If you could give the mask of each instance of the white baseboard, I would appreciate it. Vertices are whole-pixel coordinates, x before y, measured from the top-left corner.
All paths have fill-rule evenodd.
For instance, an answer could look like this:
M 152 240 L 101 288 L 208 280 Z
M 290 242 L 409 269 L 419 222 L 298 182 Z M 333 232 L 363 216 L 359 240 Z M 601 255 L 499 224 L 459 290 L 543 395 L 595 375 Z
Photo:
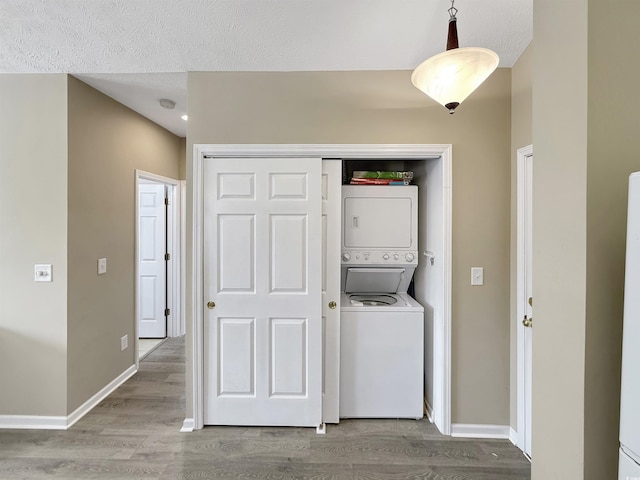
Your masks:
M 0 429 L 38 429 L 61 430 L 65 430 L 67 427 L 67 417 L 63 416 L 45 416 L 23 415 L 0 415 Z
M 193 432 L 195 428 L 195 423 L 193 418 L 185 418 L 182 428 L 181 427 L 180 432 L 186 433 Z
M 509 439 L 514 446 L 517 446 L 518 442 L 518 437 L 517 433 L 513 427 L 510 427 L 509 430 Z
M 74 424 L 116 389 L 137 372 L 136 364 L 132 365 L 112 381 L 91 397 L 67 417 L 67 428 L 71 427 Z
M 510 439 L 510 427 L 506 425 L 474 424 L 451 424 L 451 436 L 456 437 L 483 438 Z
M 132 365 L 115 379 L 103 388 L 84 403 L 68 416 L 46 416 L 24 415 L 0 415 L 0 429 L 32 429 L 55 430 L 65 430 L 69 428 L 127 380 L 137 372 L 136 366 Z

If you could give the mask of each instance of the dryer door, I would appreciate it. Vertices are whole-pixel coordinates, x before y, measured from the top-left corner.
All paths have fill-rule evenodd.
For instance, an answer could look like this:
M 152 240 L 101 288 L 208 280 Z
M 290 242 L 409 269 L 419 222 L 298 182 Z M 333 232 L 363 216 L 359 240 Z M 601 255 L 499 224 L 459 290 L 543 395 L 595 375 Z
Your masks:
M 353 197 L 344 199 L 344 224 L 343 228 L 344 236 L 344 244 L 343 248 L 364 250 L 371 249 L 404 249 L 412 247 L 411 202 L 409 198 L 397 198 Z
M 342 186 L 343 206 L 343 250 L 417 250 L 417 186 Z

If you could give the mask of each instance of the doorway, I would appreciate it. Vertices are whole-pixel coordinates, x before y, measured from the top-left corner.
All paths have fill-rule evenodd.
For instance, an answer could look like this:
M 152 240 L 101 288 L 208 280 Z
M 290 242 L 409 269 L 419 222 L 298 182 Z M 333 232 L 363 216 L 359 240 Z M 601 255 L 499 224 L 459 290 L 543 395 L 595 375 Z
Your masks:
M 346 160 L 369 159 L 396 159 L 421 161 L 432 160 L 440 166 L 432 171 L 441 179 L 440 198 L 440 211 L 442 226 L 438 235 L 442 246 L 441 256 L 437 257 L 435 263 L 431 262 L 435 253 L 426 246 L 420 253 L 442 280 L 442 288 L 437 292 L 441 315 L 434 317 L 433 340 L 433 372 L 439 373 L 433 377 L 433 410 L 430 416 L 443 434 L 449 435 L 451 431 L 451 231 L 452 201 L 451 176 L 452 150 L 451 145 L 381 145 L 195 145 L 192 166 L 192 180 L 190 196 L 193 233 L 192 241 L 191 276 L 192 293 L 191 297 L 192 315 L 190 372 L 192 389 L 188 394 L 191 398 L 191 416 L 185 419 L 182 431 L 190 431 L 204 427 L 204 403 L 206 394 L 203 383 L 205 362 L 203 346 L 205 335 L 204 327 L 207 308 L 203 280 L 205 260 L 204 255 L 204 237 L 205 225 L 203 219 L 205 199 L 209 193 L 204 190 L 204 166 L 210 159 L 251 158 L 261 158 L 267 160 L 274 157 L 338 159 Z
M 532 145 L 518 149 L 517 154 L 517 288 L 516 303 L 517 315 L 514 323 L 517 333 L 517 445 L 530 459 L 532 454 L 531 432 L 532 406 L 532 338 L 533 316 L 532 271 L 532 224 L 533 150 Z
M 443 407 L 446 401 L 444 386 L 448 379 L 447 364 L 444 358 L 448 332 L 445 319 L 449 313 L 449 296 L 445 272 L 450 271 L 450 257 L 446 255 L 450 229 L 448 223 L 450 216 L 445 209 L 450 203 L 451 189 L 443 156 L 415 159 L 395 158 L 391 157 L 386 159 L 343 159 L 343 180 L 347 181 L 355 170 L 386 171 L 402 171 L 411 172 L 412 176 L 411 184 L 418 187 L 418 248 L 420 257 L 409 292 L 424 308 L 424 406 L 427 418 L 438 426 L 441 432 L 446 433 L 449 422 L 444 415 L 447 409 Z
M 136 288 L 136 313 L 135 317 L 136 355 L 136 364 L 163 342 L 166 338 L 183 335 L 184 331 L 181 272 L 181 229 L 180 212 L 181 194 L 179 181 L 136 169 Z

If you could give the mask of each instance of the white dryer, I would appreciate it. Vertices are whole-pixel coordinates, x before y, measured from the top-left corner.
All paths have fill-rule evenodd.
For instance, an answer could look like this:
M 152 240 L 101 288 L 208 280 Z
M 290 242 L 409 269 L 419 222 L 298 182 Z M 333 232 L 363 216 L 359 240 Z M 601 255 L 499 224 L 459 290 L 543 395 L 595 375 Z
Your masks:
M 418 259 L 418 193 L 417 186 L 370 186 L 355 185 L 342 187 L 342 265 L 382 265 L 386 266 L 401 265 L 417 265 Z

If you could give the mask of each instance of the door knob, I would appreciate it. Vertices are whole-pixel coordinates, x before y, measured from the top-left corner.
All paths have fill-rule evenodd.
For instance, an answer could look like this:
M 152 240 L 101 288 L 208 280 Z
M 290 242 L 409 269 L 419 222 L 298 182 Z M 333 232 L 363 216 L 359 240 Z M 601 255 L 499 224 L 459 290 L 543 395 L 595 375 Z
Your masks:
M 337 307 L 337 303 L 335 301 L 331 301 L 328 303 L 328 307 L 331 309 L 335 309 Z
M 533 318 L 529 318 L 525 315 L 524 319 L 522 321 L 523 326 L 528 327 L 532 327 Z
M 207 303 L 207 307 L 210 309 L 211 309 L 215 308 L 216 304 L 214 303 L 216 302 L 210 301 Z

